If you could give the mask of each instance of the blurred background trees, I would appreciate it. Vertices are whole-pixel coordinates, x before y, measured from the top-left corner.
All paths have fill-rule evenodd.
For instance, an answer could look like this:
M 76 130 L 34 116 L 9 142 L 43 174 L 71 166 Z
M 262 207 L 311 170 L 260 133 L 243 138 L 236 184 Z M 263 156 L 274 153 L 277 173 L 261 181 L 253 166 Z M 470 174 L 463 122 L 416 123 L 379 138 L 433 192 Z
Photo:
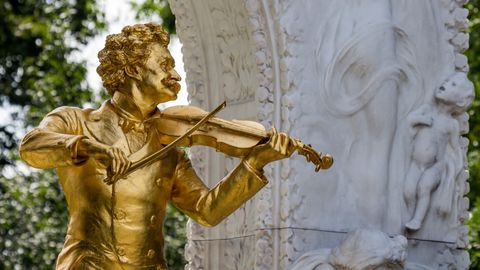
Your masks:
M 0 74 L 0 103 L 3 109 L 0 121 L 0 269 L 52 269 L 58 254 L 62 247 L 68 221 L 68 212 L 62 191 L 53 170 L 32 170 L 20 163 L 17 151 L 18 142 L 29 127 L 37 126 L 46 113 L 60 106 L 81 106 L 85 104 L 94 104 L 100 99 L 86 80 L 86 61 L 78 58 L 79 51 L 96 36 L 104 32 L 107 28 L 105 13 L 95 0 L 5 0 L 0 3 Z M 183 257 L 186 217 L 173 207 L 168 207 L 165 225 L 168 264 L 173 269 L 183 269 L 185 264 Z M 175 32 L 175 20 L 166 1 L 148 0 L 141 4 L 131 3 L 137 12 L 137 18 L 156 17 L 158 22 L 163 21 L 167 30 L 171 33 Z
M 0 100 L 3 108 L 8 108 L 7 112 L 2 112 L 0 130 L 0 241 L 0 269 L 51 269 L 62 246 L 68 220 L 66 205 L 55 174 L 52 170 L 38 171 L 22 169 L 18 159 L 17 149 L 18 141 L 28 127 L 37 125 L 44 114 L 61 105 L 79 105 L 92 100 L 92 92 L 85 78 L 87 72 L 84 61 L 73 60 L 72 54 L 105 28 L 104 14 L 96 5 L 94 0 L 62 1 L 34 0 L 4 0 L 0 4 Z
M 95 0 L 5 0 L 0 3 L 0 77 L 0 103 L 4 109 L 0 119 L 0 269 L 51 269 L 62 246 L 68 220 L 67 208 L 55 174 L 52 170 L 33 171 L 24 167 L 18 160 L 17 147 L 18 141 L 28 127 L 36 126 L 43 116 L 54 108 L 64 105 L 80 106 L 87 103 L 94 104 L 98 99 L 86 79 L 86 62 L 73 56 L 95 36 L 106 30 L 105 11 L 101 10 Z M 472 216 L 469 222 L 470 233 L 472 269 L 480 269 L 480 115 L 478 111 L 480 103 L 477 99 L 470 110 L 470 143 L 468 156 L 470 164 L 470 197 Z M 183 269 L 185 262 L 183 258 L 186 217 L 170 206 L 165 223 L 166 255 L 170 269 Z M 480 96 L 480 0 L 470 0 L 467 7 L 470 11 L 470 49 L 466 52 L 470 62 L 470 77 L 475 84 L 478 96 Z M 175 34 L 175 19 L 166 0 L 145 0 L 141 2 L 131 1 L 137 17 L 141 19 L 149 18 L 162 23 L 170 33 Z
M 469 77 L 474 83 L 476 91 L 476 98 L 472 106 L 469 111 L 470 117 L 470 132 L 468 136 L 470 141 L 468 153 L 470 176 L 469 185 L 470 183 L 470 192 L 468 196 L 470 200 L 471 219 L 469 221 L 470 232 L 469 230 L 470 245 L 469 250 L 472 263 L 470 269 L 480 269 L 480 143 L 480 99 L 480 32 L 480 0 L 470 0 L 467 6 L 470 13 L 470 47 L 466 54 L 469 59 L 470 69 Z

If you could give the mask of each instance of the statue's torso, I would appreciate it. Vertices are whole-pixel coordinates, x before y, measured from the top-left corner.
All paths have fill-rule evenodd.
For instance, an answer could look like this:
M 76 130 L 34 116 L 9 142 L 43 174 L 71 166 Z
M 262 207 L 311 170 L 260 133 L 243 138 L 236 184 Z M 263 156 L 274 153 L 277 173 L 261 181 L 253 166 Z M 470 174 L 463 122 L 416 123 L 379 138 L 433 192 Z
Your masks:
M 172 151 L 169 155 L 163 159 L 134 172 L 124 179 L 120 180 L 113 186 L 114 190 L 112 194 L 112 185 L 107 185 L 103 181 L 107 176 L 106 168 L 94 159 L 89 159 L 84 165 L 61 167 L 57 169 L 62 186 L 68 203 L 70 219 L 67 233 L 73 243 L 80 241 L 87 244 L 87 249 L 100 251 L 99 258 L 105 260 L 109 268 L 113 267 L 115 261 L 138 267 L 155 266 L 164 267 L 163 248 L 163 235 L 162 228 L 165 215 L 166 205 L 170 197 L 177 160 L 177 151 Z M 112 136 L 119 138 L 112 144 L 123 149 L 128 155 L 130 160 L 137 161 L 146 155 L 162 148 L 155 137 L 156 133 L 155 127 L 149 129 L 145 144 L 137 151 L 131 154 L 128 145 L 127 136 L 119 133 L 121 129 L 112 130 L 108 125 L 115 124 L 116 118 L 110 114 L 108 120 L 113 123 L 102 123 L 104 117 L 92 122 L 88 115 L 85 119 L 80 119 L 81 130 L 85 136 L 103 143 L 111 143 Z M 68 245 L 63 248 L 68 250 Z

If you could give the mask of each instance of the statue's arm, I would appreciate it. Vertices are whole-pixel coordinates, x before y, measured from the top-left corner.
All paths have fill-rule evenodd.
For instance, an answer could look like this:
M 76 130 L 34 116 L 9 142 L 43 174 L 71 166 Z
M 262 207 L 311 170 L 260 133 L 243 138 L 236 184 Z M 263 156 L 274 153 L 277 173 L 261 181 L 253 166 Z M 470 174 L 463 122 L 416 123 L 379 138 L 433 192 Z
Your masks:
M 432 110 L 433 110 L 432 106 L 431 106 L 427 104 L 424 104 L 408 115 L 407 120 L 410 127 L 413 128 L 420 126 L 425 126 L 429 127 L 432 125 L 433 121 L 433 115 Z
M 256 170 L 244 162 L 240 163 L 236 168 L 213 188 L 209 189 L 196 174 L 187 157 L 180 151 L 179 160 L 174 178 L 174 183 L 171 196 L 172 203 L 193 219 L 199 223 L 206 226 L 215 226 L 237 209 L 268 183 L 262 173 Z
M 61 107 L 48 114 L 42 121 L 38 127 L 26 134 L 21 143 L 20 148 L 20 155 L 23 160 L 30 165 L 37 168 L 52 168 L 71 165 L 75 165 L 83 163 L 86 159 L 77 155 L 78 142 L 83 138 L 87 138 L 82 134 L 80 122 L 81 113 L 80 109 L 67 107 Z
M 451 118 L 451 122 L 448 134 L 448 142 L 453 149 L 458 150 L 461 148 L 460 143 L 460 135 L 461 137 L 460 130 L 460 125 L 456 118 Z

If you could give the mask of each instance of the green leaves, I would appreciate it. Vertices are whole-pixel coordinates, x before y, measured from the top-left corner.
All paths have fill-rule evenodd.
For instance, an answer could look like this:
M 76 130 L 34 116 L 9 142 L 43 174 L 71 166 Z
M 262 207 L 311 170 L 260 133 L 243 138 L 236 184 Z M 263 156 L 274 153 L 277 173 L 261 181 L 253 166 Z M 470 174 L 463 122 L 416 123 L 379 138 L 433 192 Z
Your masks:
M 160 19 L 161 23 L 165 30 L 172 34 L 176 34 L 175 21 L 175 17 L 172 12 L 168 3 L 167 0 L 144 0 L 143 3 L 138 3 L 132 0 L 130 3 L 137 12 L 136 17 L 138 19 L 151 19 L 157 17 Z
M 470 244 L 469 251 L 472 263 L 470 269 L 480 269 L 480 237 L 479 233 L 480 229 L 480 147 L 479 143 L 480 137 L 480 116 L 479 112 L 480 106 L 480 102 L 477 97 L 469 111 L 470 117 L 470 132 L 468 136 L 470 142 L 468 155 L 470 176 L 470 193 L 468 194 L 471 204 L 470 208 L 471 214 L 471 218 L 468 223 L 469 225 L 469 234 Z M 470 49 L 465 53 L 469 59 L 470 69 L 469 77 L 474 83 L 476 90 L 476 96 L 480 97 L 480 9 L 480 0 L 470 0 L 467 6 L 470 13 L 470 26 L 469 30 L 470 38 Z
M 0 6 L 0 70 L 0 104 L 9 104 L 18 108 L 24 114 L 25 126 L 38 124 L 44 114 L 61 105 L 80 105 L 92 99 L 91 90 L 85 80 L 86 74 L 85 62 L 81 61 L 75 61 L 71 53 L 77 50 L 91 38 L 105 29 L 104 15 L 97 7 L 94 0 L 61 1 L 35 0 L 6 0 Z M 11 135 L 3 132 L 4 137 Z
M 169 204 L 167 208 L 166 218 L 164 224 L 164 233 L 166 248 L 166 258 L 169 269 L 176 270 L 184 269 L 186 262 L 184 256 L 184 249 L 186 242 L 186 227 L 187 217 L 173 206 Z
M 13 177 L 0 177 L 0 214 L 0 269 L 52 269 L 55 264 L 56 258 L 62 246 L 68 220 L 68 216 L 63 195 L 54 172 L 50 170 L 35 172 L 29 175 L 17 174 Z
M 59 106 L 81 106 L 87 102 L 92 102 L 92 92 L 86 78 L 86 63 L 73 57 L 73 53 L 78 51 L 93 37 L 106 29 L 104 14 L 94 0 L 5 0 L 0 3 L 0 73 L 0 105 L 9 105 L 13 107 L 10 117 L 17 122 L 0 125 L 0 171 L 7 172 L 9 176 L 0 176 L 0 269 L 52 269 L 63 244 L 68 220 L 67 206 L 56 175 L 53 171 L 37 171 L 26 173 L 19 168 L 17 146 L 19 130 L 38 125 L 39 121 L 50 111 Z M 169 206 L 165 225 L 167 260 L 171 269 L 183 269 L 185 264 L 183 256 L 186 238 L 185 231 L 186 217 L 173 207 Z M 156 0 L 148 0 L 139 6 L 137 17 L 145 18 L 157 14 L 164 23 L 167 30 L 171 33 L 175 32 L 175 20 L 166 1 Z
M 78 0 L 74 1 L 62 0 L 5 0 L 0 3 L 0 69 L 0 105 L 11 105 L 11 118 L 16 122 L 0 125 L 0 169 L 2 173 L 0 177 L 0 269 L 52 269 L 65 237 L 68 215 L 67 207 L 55 173 L 51 171 L 38 171 L 27 173 L 19 168 L 17 148 L 18 136 L 26 127 L 36 126 L 46 113 L 59 106 L 68 105 L 80 106 L 93 98 L 86 78 L 85 62 L 73 59 L 72 53 L 78 50 L 94 36 L 105 29 L 104 14 L 98 8 L 94 0 Z

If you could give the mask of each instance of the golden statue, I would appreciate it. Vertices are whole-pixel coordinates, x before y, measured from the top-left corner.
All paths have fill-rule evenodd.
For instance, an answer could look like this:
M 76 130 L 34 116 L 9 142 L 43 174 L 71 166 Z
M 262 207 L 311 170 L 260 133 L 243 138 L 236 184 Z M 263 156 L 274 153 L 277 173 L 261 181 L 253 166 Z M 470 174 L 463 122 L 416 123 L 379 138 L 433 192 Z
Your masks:
M 32 166 L 38 168 L 56 168 L 68 204 L 70 219 L 64 246 L 58 257 L 56 269 L 167 269 L 163 249 L 164 241 L 162 228 L 167 202 L 173 203 L 177 208 L 202 225 L 214 226 L 228 216 L 267 184 L 262 169 L 267 163 L 289 157 L 296 150 L 317 165 L 316 170 L 329 167 L 332 161 L 329 156 L 322 157 L 309 146 L 274 130 L 267 132 L 257 123 L 246 121 L 228 121 L 212 117 L 222 106 L 210 114 L 190 106 L 179 106 L 161 111 L 156 107 L 160 103 L 176 99 L 180 87 L 178 82 L 181 78 L 174 69 L 174 61 L 168 50 L 169 36 L 160 26 L 150 23 L 125 27 L 120 34 L 108 35 L 104 49 L 99 52 L 100 66 L 96 69 L 111 97 L 98 110 L 69 107 L 60 107 L 48 114 L 39 125 L 24 137 L 20 150 L 21 158 Z M 212 189 L 207 188 L 195 172 L 183 148 L 197 144 L 209 145 L 227 154 L 243 158 L 238 166 Z

